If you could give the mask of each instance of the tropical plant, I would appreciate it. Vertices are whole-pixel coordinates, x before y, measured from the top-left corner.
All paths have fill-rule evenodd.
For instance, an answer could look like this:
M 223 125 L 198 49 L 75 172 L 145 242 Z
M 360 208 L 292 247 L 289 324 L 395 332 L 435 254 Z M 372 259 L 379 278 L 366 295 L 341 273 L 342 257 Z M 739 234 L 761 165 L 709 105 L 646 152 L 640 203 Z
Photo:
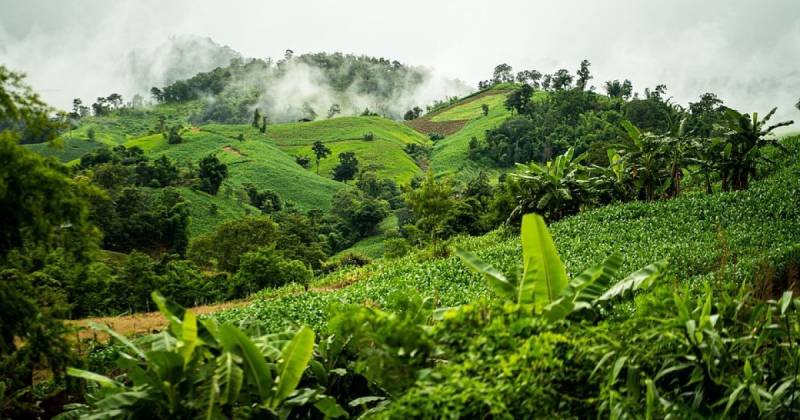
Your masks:
M 585 179 L 586 168 L 580 164 L 588 155 L 583 154 L 574 159 L 574 149 L 570 148 L 563 154 L 543 165 L 533 162 L 526 165 L 518 164 L 519 171 L 512 175 L 520 179 L 522 193 L 518 199 L 518 204 L 512 213 L 511 218 L 533 211 L 542 213 L 550 220 L 557 220 L 566 215 L 575 213 L 579 210 L 582 203 L 582 196 L 586 189 Z
M 618 277 L 618 271 L 622 263 L 622 255 L 614 254 L 601 263 L 588 269 L 571 279 L 567 276 L 566 269 L 559 256 L 543 218 L 536 214 L 526 214 L 522 219 L 521 236 L 523 261 L 521 273 L 511 273 L 508 277 L 467 250 L 458 248 L 455 253 L 471 268 L 484 276 L 490 289 L 503 298 L 524 307 L 530 307 L 549 321 L 561 320 L 575 313 L 586 310 L 591 311 L 616 298 L 633 291 L 650 287 L 661 275 L 667 264 L 665 260 L 659 261 L 643 268 L 618 281 L 613 280 Z
M 608 202 L 616 200 L 622 201 L 626 201 L 634 197 L 635 193 L 630 181 L 630 172 L 625 162 L 617 151 L 613 149 L 607 149 L 606 152 L 608 159 L 608 166 L 593 165 L 589 168 L 590 174 L 588 181 L 589 187 L 592 194 L 595 198 L 601 202 Z
M 647 201 L 654 200 L 662 196 L 673 184 L 672 174 L 663 156 L 664 146 L 661 141 L 662 137 L 647 132 L 643 133 L 629 121 L 621 121 L 628 138 L 617 146 L 621 151 L 622 160 L 630 171 L 630 178 L 640 198 Z
M 298 388 L 314 352 L 315 333 L 304 326 L 293 333 L 250 337 L 241 330 L 229 324 L 219 324 L 209 319 L 198 320 L 192 312 L 165 300 L 155 291 L 152 296 L 169 325 L 167 330 L 144 339 L 137 343 L 102 325 L 95 325 L 120 343 L 118 366 L 125 371 L 119 380 L 85 370 L 70 368 L 67 374 L 86 380 L 91 385 L 86 404 L 69 405 L 65 416 L 79 415 L 99 418 L 116 417 L 139 418 L 207 418 L 256 417 L 285 418 L 300 406 L 313 405 L 325 417 L 339 417 L 348 414 L 319 386 Z
M 726 109 L 724 118 L 719 128 L 719 134 L 722 140 L 717 142 L 718 158 L 717 166 L 719 170 L 723 191 L 748 189 L 750 181 L 756 174 L 757 164 L 768 160 L 763 154 L 763 149 L 768 146 L 781 148 L 778 138 L 771 135 L 775 129 L 793 124 L 793 121 L 786 121 L 767 126 L 768 122 L 778 109 L 774 107 L 764 118 L 759 120 L 758 113 L 742 114 L 732 109 Z

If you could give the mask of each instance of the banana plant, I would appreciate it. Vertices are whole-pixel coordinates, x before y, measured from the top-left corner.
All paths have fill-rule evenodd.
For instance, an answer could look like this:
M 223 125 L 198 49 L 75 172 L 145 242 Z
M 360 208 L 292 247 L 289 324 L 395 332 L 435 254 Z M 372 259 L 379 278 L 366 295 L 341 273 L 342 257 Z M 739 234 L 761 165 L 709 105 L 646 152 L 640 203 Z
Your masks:
M 663 156 L 663 147 L 659 136 L 646 132 L 642 132 L 634 125 L 624 119 L 621 123 L 627 135 L 628 141 L 617 145 L 621 152 L 622 161 L 629 170 L 631 179 L 641 198 L 645 200 L 655 200 L 665 193 L 673 183 L 672 174 L 669 170 L 669 166 Z
M 717 162 L 720 172 L 723 190 L 743 190 L 748 188 L 750 179 L 755 175 L 756 167 L 759 162 L 767 160 L 763 157 L 762 149 L 767 146 L 782 147 L 777 138 L 771 135 L 775 129 L 793 124 L 793 121 L 786 121 L 767 126 L 768 122 L 778 109 L 774 107 L 763 119 L 759 119 L 758 113 L 742 114 L 732 109 L 726 109 L 725 118 L 718 128 L 721 141 L 717 141 L 719 162 Z
M 217 323 L 210 319 L 198 320 L 193 313 L 164 299 L 158 292 L 153 292 L 153 298 L 170 325 L 167 330 L 134 342 L 103 325 L 94 325 L 98 329 L 105 332 L 122 345 L 118 366 L 126 371 L 119 380 L 84 370 L 70 368 L 67 374 L 83 379 L 92 384 L 87 404 L 73 405 L 61 417 L 87 416 L 106 417 L 203 418 L 208 419 L 253 416 L 283 418 L 289 415 L 294 407 L 312 405 L 327 417 L 339 417 L 348 415 L 333 398 L 325 395 L 323 386 L 297 389 L 314 352 L 315 333 L 306 326 L 289 335 L 271 335 L 252 338 L 233 325 Z
M 467 250 L 458 247 L 455 252 L 470 268 L 484 276 L 489 287 L 499 296 L 525 308 L 529 308 L 551 322 L 560 320 L 581 311 L 595 309 L 610 301 L 634 291 L 650 287 L 662 274 L 667 264 L 665 259 L 649 265 L 617 281 L 619 269 L 622 263 L 622 255 L 614 254 L 601 263 L 586 270 L 570 280 L 542 216 L 535 214 L 527 214 L 522 218 L 521 237 L 523 256 L 522 275 L 507 276 Z
M 519 204 L 514 210 L 512 216 L 526 213 L 532 210 L 543 212 L 551 220 L 557 220 L 568 214 L 577 212 L 581 202 L 580 197 L 585 190 L 583 179 L 586 168 L 580 164 L 588 155 L 584 154 L 574 157 L 574 149 L 570 148 L 563 154 L 543 165 L 533 162 L 525 165 L 517 164 L 518 172 L 511 175 L 519 179 L 523 192 L 519 198 Z

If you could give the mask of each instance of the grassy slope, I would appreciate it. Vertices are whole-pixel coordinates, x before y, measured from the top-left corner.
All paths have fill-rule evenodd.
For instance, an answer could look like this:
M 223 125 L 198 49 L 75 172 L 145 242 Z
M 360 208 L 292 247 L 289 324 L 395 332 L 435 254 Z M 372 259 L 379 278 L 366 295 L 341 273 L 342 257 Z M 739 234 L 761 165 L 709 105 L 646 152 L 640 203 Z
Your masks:
M 257 214 L 261 211 L 246 203 L 240 202 L 232 195 L 227 195 L 223 192 L 216 196 L 212 196 L 204 192 L 185 187 L 180 189 L 182 195 L 187 202 L 190 214 L 189 232 L 191 237 L 194 237 L 213 232 L 217 226 L 227 220 L 242 217 L 247 214 L 248 210 L 252 214 Z M 212 205 L 216 206 L 216 213 L 212 214 Z
M 550 226 L 561 256 L 570 272 L 575 273 L 597 263 L 614 251 L 621 251 L 625 257 L 622 272 L 628 272 L 662 258 L 670 260 L 668 276 L 660 283 L 668 287 L 673 281 L 685 282 L 697 287 L 712 279 L 721 258 L 727 254 L 727 261 L 736 261 L 736 266 L 726 268 L 739 273 L 748 273 L 763 260 L 800 243 L 800 172 L 800 162 L 789 162 L 766 180 L 758 181 L 747 191 L 707 195 L 691 194 L 673 200 L 650 203 L 636 202 L 612 205 L 564 219 Z M 294 323 L 303 323 L 318 329 L 324 328 L 327 317 L 326 310 L 331 303 L 339 301 L 387 306 L 389 295 L 412 288 L 434 299 L 439 307 L 461 304 L 488 293 L 480 276 L 471 272 L 455 257 L 424 261 L 413 255 L 399 260 L 373 264 L 351 272 L 337 273 L 319 280 L 318 284 L 334 284 L 358 281 L 351 286 L 327 293 L 313 292 L 269 300 L 258 300 L 248 306 L 220 313 L 215 316 L 228 321 L 254 320 L 267 330 L 280 330 Z M 520 260 L 521 251 L 518 236 L 496 231 L 482 237 L 462 239 L 455 241 L 506 272 Z M 795 139 L 790 159 L 800 154 L 800 139 Z
M 437 176 L 454 176 L 460 179 L 466 179 L 476 176 L 479 171 L 487 172 L 491 175 L 498 175 L 502 170 L 493 167 L 489 167 L 472 161 L 467 158 L 469 141 L 473 136 L 481 140 L 485 139 L 485 132 L 498 126 L 513 114 L 503 104 L 508 93 L 501 93 L 497 95 L 486 96 L 465 103 L 449 109 L 432 117 L 433 120 L 460 119 L 466 116 L 473 116 L 472 120 L 467 123 L 461 130 L 437 142 L 434 146 L 431 157 L 431 168 Z M 481 109 L 483 102 L 490 106 L 488 116 L 483 116 Z M 543 98 L 547 93 L 540 91 L 535 93 L 534 100 Z
M 106 116 L 96 117 L 83 117 L 80 127 L 62 136 L 88 139 L 88 131 L 94 128 L 96 141 L 111 146 L 123 143 L 128 140 L 145 135 L 157 129 L 159 125 L 159 116 L 165 116 L 165 126 L 185 125 L 189 116 L 201 109 L 202 105 L 199 101 L 177 104 L 163 104 L 140 110 L 133 110 L 122 113 L 116 112 Z
M 87 139 L 63 137 L 58 141 L 62 144 L 59 146 L 52 145 L 49 143 L 27 144 L 21 146 L 36 152 L 46 157 L 52 157 L 64 163 L 77 159 L 86 154 L 104 145 L 102 143 L 89 141 Z
M 332 155 L 320 162 L 320 175 L 330 177 L 332 169 L 338 164 L 338 154 L 344 152 L 354 152 L 359 160 L 361 168 L 372 167 L 379 176 L 393 179 L 400 183 L 406 182 L 421 172 L 418 166 L 403 150 L 405 144 L 429 142 L 424 136 L 397 122 L 380 117 L 341 117 L 332 119 L 303 123 L 295 123 L 275 125 L 268 128 L 267 138 L 292 156 L 305 155 L 314 158 L 310 146 L 317 140 L 323 141 L 332 150 Z M 363 134 L 372 132 L 375 140 L 369 141 L 363 140 Z
M 210 125 L 189 130 L 183 133 L 184 143 L 170 146 L 161 135 L 148 136 L 126 142 L 126 146 L 140 146 L 154 158 L 164 154 L 173 159 L 183 162 L 189 160 L 196 162 L 206 155 L 214 153 L 220 160 L 228 165 L 229 174 L 220 193 L 223 194 L 226 186 L 238 189 L 245 183 L 252 183 L 261 188 L 273 190 L 286 200 L 305 210 L 314 208 L 329 209 L 331 196 L 345 185 L 335 181 L 318 176 L 296 164 L 293 158 L 265 140 L 257 131 L 247 126 L 236 126 Z M 235 133 L 245 133 L 245 140 L 241 141 L 234 138 Z
M 486 96 L 478 98 L 448 109 L 431 117 L 432 121 L 470 120 L 481 117 L 483 114 L 482 107 L 483 103 L 489 106 L 490 111 L 497 107 L 503 107 L 505 99 L 508 95 L 499 93 L 494 95 Z
M 485 139 L 485 132 L 499 125 L 512 114 L 503 106 L 491 106 L 488 115 L 484 117 L 481 112 L 478 117 L 470 121 L 459 131 L 437 142 L 434 146 L 430 160 L 432 169 L 436 175 L 456 175 L 460 173 L 470 174 L 479 170 L 497 171 L 492 168 L 488 168 L 471 161 L 467 157 L 469 140 L 474 136 L 481 140 Z M 476 104 L 480 110 L 480 104 L 486 101 L 476 100 L 463 106 L 468 109 L 474 108 L 471 104 Z M 460 107 L 456 107 L 438 116 L 450 113 L 461 113 Z M 496 95 L 492 98 L 504 99 L 506 95 Z
M 364 255 L 374 259 L 382 258 L 385 251 L 385 241 L 389 232 L 398 229 L 398 220 L 395 215 L 391 215 L 378 225 L 378 232 L 374 235 L 360 240 L 351 247 L 336 254 L 330 258 L 335 259 L 349 253 L 355 253 Z

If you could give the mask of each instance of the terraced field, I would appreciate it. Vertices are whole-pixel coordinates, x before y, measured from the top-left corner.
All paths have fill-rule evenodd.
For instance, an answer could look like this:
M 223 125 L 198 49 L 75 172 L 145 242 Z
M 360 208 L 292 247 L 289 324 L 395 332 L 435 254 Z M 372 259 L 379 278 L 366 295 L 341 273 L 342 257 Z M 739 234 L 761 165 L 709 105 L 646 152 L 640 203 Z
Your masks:
M 264 139 L 258 131 L 248 126 L 209 125 L 201 128 L 195 128 L 182 133 L 184 143 L 169 145 L 162 135 L 154 135 L 140 138 L 126 142 L 125 146 L 140 146 L 153 158 L 165 155 L 180 162 L 192 161 L 196 162 L 208 154 L 214 154 L 224 163 L 228 165 L 229 174 L 219 194 L 225 194 L 226 186 L 232 189 L 241 189 L 242 184 L 251 183 L 263 189 L 270 189 L 276 192 L 286 201 L 292 202 L 301 209 L 306 210 L 315 208 L 326 209 L 330 207 L 330 199 L 336 191 L 347 186 L 330 179 L 318 176 L 314 173 L 299 166 L 292 157 Z M 238 140 L 234 135 L 243 134 L 245 140 Z

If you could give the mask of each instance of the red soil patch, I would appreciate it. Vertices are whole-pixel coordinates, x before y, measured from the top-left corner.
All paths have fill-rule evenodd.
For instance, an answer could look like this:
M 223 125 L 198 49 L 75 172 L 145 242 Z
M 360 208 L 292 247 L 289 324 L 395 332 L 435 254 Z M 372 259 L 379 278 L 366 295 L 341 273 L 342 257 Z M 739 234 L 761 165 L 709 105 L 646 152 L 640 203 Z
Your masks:
M 432 121 L 431 118 L 455 107 L 467 104 L 487 96 L 507 94 L 508 90 L 486 90 L 486 91 L 476 94 L 461 101 L 445 107 L 436 111 L 414 120 L 405 121 L 405 124 L 415 130 L 426 135 L 433 133 L 439 133 L 446 136 L 455 133 L 465 126 L 470 120 Z
M 446 136 L 454 133 L 460 130 L 469 120 L 463 120 L 443 121 L 439 122 L 431 121 L 426 118 L 419 118 L 414 120 L 405 121 L 405 124 L 415 130 L 423 134 L 428 135 L 432 133 L 439 133 Z

